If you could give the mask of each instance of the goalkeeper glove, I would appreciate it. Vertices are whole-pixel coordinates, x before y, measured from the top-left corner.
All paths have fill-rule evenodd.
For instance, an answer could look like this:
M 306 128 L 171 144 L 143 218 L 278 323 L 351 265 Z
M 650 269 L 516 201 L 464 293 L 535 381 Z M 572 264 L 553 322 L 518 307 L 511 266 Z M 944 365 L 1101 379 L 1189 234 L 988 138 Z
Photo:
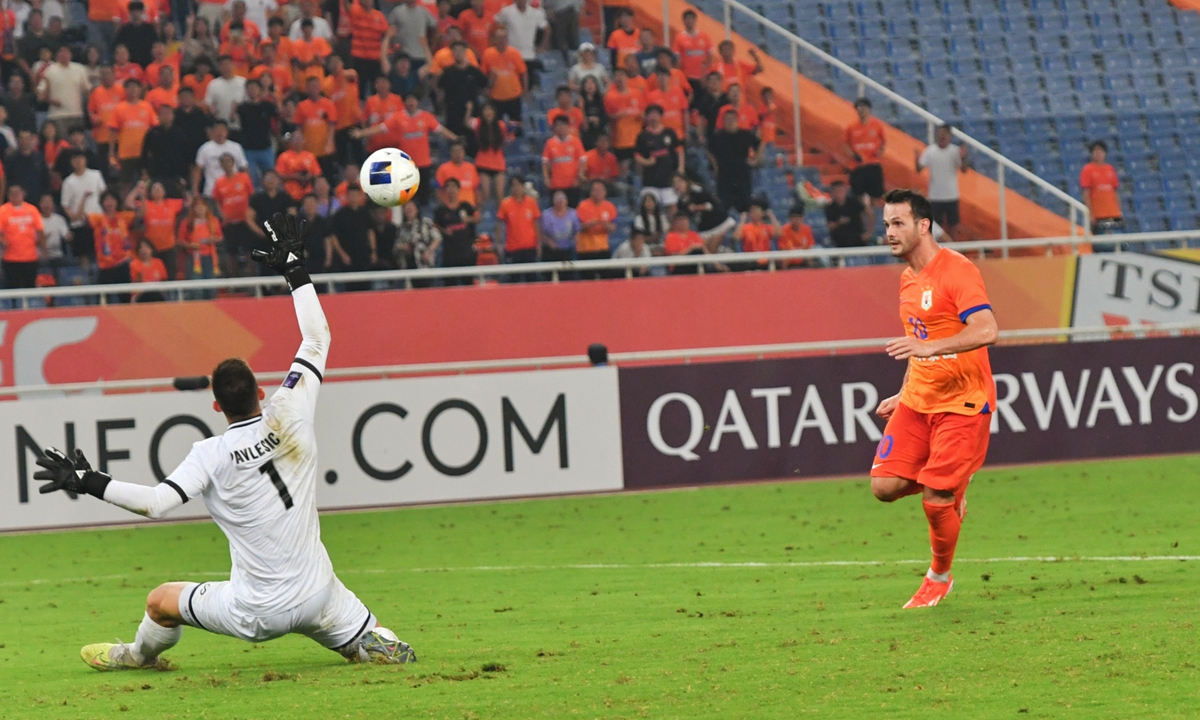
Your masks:
M 257 262 L 285 276 L 292 290 L 311 282 L 305 267 L 306 251 L 305 242 L 309 230 L 307 222 L 301 219 L 298 223 L 295 215 L 276 213 L 271 220 L 263 223 L 268 235 L 269 250 L 253 250 L 251 256 Z
M 46 469 L 35 472 L 34 479 L 50 481 L 38 489 L 41 494 L 47 494 L 61 489 L 71 493 L 81 494 L 88 493 L 102 500 L 107 486 L 112 479 L 110 475 L 92 469 L 81 449 L 76 449 L 74 459 L 56 448 L 47 448 L 36 461 L 37 465 Z

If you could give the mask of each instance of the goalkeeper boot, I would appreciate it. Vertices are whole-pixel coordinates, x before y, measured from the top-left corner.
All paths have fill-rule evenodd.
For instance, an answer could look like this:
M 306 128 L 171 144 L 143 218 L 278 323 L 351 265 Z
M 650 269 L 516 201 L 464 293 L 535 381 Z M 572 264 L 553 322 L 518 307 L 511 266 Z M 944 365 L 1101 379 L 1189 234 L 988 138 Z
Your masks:
M 349 656 L 350 661 L 363 662 L 392 663 L 405 663 L 414 662 L 418 659 L 411 647 L 388 629 L 383 627 L 376 627 L 364 634 L 358 642 L 356 655 Z
M 81 653 L 82 660 L 90 666 L 101 672 L 139 669 L 152 669 L 156 667 L 156 658 L 141 663 L 135 658 L 131 645 L 122 643 L 119 639 L 117 643 L 102 643 L 89 645 L 82 648 Z

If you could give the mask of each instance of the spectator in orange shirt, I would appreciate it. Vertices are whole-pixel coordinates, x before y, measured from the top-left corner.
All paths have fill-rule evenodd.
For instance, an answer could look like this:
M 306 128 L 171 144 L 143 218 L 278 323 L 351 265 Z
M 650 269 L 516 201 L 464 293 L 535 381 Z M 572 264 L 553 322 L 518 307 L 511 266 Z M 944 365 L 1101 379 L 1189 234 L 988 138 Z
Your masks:
M 209 86 L 214 77 L 211 73 L 211 61 L 205 57 L 196 58 L 193 72 L 184 77 L 181 82 L 181 87 L 191 89 L 195 98 L 202 106 Z
M 569 120 L 570 132 L 574 137 L 580 137 L 580 132 L 583 121 L 583 110 L 574 105 L 572 93 L 567 85 L 558 86 L 555 94 L 557 106 L 549 110 L 547 114 L 547 122 L 552 128 L 557 117 L 564 116 Z
M 351 61 L 358 78 L 363 100 L 374 84 L 376 79 L 381 75 L 380 61 L 382 40 L 390 26 L 384 14 L 376 8 L 374 0 L 356 0 L 349 2 L 342 0 L 342 10 L 349 16 L 351 40 Z
M 463 201 L 478 208 L 477 195 L 477 189 L 480 183 L 480 178 L 475 165 L 466 159 L 465 146 L 460 142 L 456 142 L 450 146 L 450 160 L 439 167 L 435 175 L 438 186 L 444 188 L 450 179 L 458 181 L 460 190 L 459 195 Z
M 627 77 L 627 84 L 630 89 L 644 96 L 644 95 L 650 88 L 648 81 L 641 73 L 641 66 L 637 59 L 636 55 L 628 55 L 625 59 L 624 69 Z
M 181 78 L 181 53 L 176 53 L 168 56 L 166 44 L 158 40 L 152 46 L 153 61 L 145 67 L 145 77 L 149 83 L 156 83 L 160 76 L 160 69 L 164 66 L 169 66 L 173 68 L 176 78 Z
M 521 97 L 528 92 L 529 80 L 526 64 L 519 51 L 508 44 L 508 31 L 503 27 L 497 27 L 494 33 L 495 45 L 485 50 L 481 63 L 481 69 L 489 78 L 489 96 L 501 117 L 505 117 L 514 122 L 519 123 L 523 122 Z
M 578 185 L 581 166 L 585 152 L 579 139 L 570 133 L 570 123 L 566 116 L 560 116 L 555 119 L 553 130 L 554 134 L 546 141 L 542 157 L 543 178 L 547 189 L 551 194 L 556 191 L 563 191 L 568 199 L 568 204 L 572 207 L 578 206 L 580 199 L 580 191 Z
M 88 110 L 93 130 L 92 137 L 96 144 L 103 167 L 107 168 L 109 160 L 108 154 L 111 137 L 109 126 L 112 112 L 119 103 L 125 99 L 125 91 L 123 86 L 116 83 L 112 67 L 105 65 L 100 68 L 101 84 L 92 90 L 88 104 Z
M 695 11 L 689 9 L 684 12 L 682 17 L 685 28 L 684 32 L 674 34 L 672 49 L 679 58 L 680 68 L 687 78 L 693 90 L 693 95 L 701 91 L 704 79 L 708 72 L 713 59 L 713 47 L 711 39 L 707 34 L 696 30 L 697 16 Z
M 175 84 L 174 68 L 169 65 L 163 65 L 158 69 L 157 85 L 147 93 L 146 100 L 157 113 L 159 107 L 165 105 L 175 108 L 178 104 L 178 93 L 179 87 Z
M 130 79 L 142 80 L 144 76 L 144 69 L 139 65 L 130 61 L 130 54 L 128 48 L 124 45 L 117 45 L 113 54 L 114 60 L 113 69 L 116 81 L 123 84 Z
M 778 134 L 777 115 L 777 108 L 774 100 L 775 96 L 773 88 L 763 87 L 760 92 L 760 102 L 757 108 L 759 115 L 759 133 L 764 145 L 775 143 Z
M 475 52 L 465 41 L 458 25 L 449 25 L 444 38 L 444 45 L 435 52 L 429 65 L 430 74 L 436 77 L 440 76 L 445 70 L 455 64 L 455 59 L 452 48 L 457 43 L 463 43 L 466 63 L 474 67 L 479 67 L 479 59 Z
M 249 201 L 254 188 L 248 172 L 236 172 L 236 162 L 232 154 L 226 153 L 219 158 L 224 175 L 217 179 L 212 190 L 212 198 L 216 201 L 222 225 L 222 234 L 225 239 L 227 274 L 231 276 L 249 276 L 255 274 L 250 258 L 250 252 L 255 245 L 255 235 L 247 224 Z
M 170 279 L 165 266 L 161 259 L 155 256 L 153 243 L 148 239 L 144 237 L 138 241 L 137 250 L 137 256 L 133 258 L 130 264 L 130 281 L 136 283 L 160 282 Z M 163 294 L 157 290 L 140 292 L 133 294 L 133 302 L 141 303 L 166 301 Z
M 24 188 L 14 184 L 7 189 L 8 202 L 0 207 L 0 243 L 3 247 L 2 264 L 6 289 L 32 288 L 36 286 L 39 249 L 45 247 L 45 237 L 41 212 L 30 203 L 26 203 Z
M 246 78 L 250 77 L 250 69 L 258 60 L 258 53 L 256 45 L 250 42 L 246 35 L 241 21 L 235 21 L 231 24 L 229 39 L 221 44 L 219 51 L 221 57 L 229 57 L 233 62 L 234 73 L 239 77 Z
M 614 152 L 621 164 L 621 175 L 627 175 L 632 162 L 637 138 L 642 129 L 644 119 L 645 101 L 642 95 L 630 89 L 628 85 L 628 73 L 622 68 L 617 68 L 613 75 L 613 84 L 605 95 L 604 103 L 606 112 L 612 125 L 612 141 Z
M 884 178 L 881 160 L 886 144 L 886 126 L 879 120 L 871 115 L 872 105 L 870 100 L 864 97 L 857 100 L 854 105 L 860 121 L 847 127 L 845 137 L 846 148 L 857 165 L 851 171 L 849 179 L 851 193 L 862 198 L 863 204 L 869 207 L 872 200 L 882 199 L 884 192 Z
M 610 65 L 614 68 L 625 68 L 625 58 L 630 55 L 635 55 L 640 47 L 640 34 L 634 26 L 633 12 L 627 8 L 623 8 L 618 12 L 617 21 L 617 28 L 610 34 L 606 45 L 611 51 Z
M 262 39 L 261 28 L 252 20 L 246 17 L 246 4 L 244 0 L 236 0 L 229 6 L 230 18 L 220 30 L 219 38 L 223 43 L 231 38 L 236 23 L 241 23 L 246 41 L 253 45 L 258 45 Z
M 332 48 L 324 38 L 314 35 L 314 23 L 310 18 L 305 18 L 300 21 L 301 37 L 290 41 L 291 61 L 298 61 L 302 68 L 307 68 L 315 66 L 320 67 L 323 63 L 325 58 L 332 54 Z M 318 76 L 323 75 L 321 71 Z
M 670 69 L 660 67 L 655 74 L 656 83 L 653 89 L 646 94 L 647 105 L 658 105 L 662 110 L 662 123 L 667 127 L 673 130 L 681 141 L 685 140 L 688 136 L 688 99 L 679 85 L 673 84 Z
M 735 46 L 731 40 L 724 40 L 718 46 L 719 59 L 712 65 L 712 70 L 721 73 L 723 80 L 723 84 L 726 88 L 731 84 L 736 82 L 745 88 L 750 77 L 763 72 L 763 66 L 757 52 L 752 46 L 748 51 L 754 62 L 752 63 L 735 59 Z
M 740 251 L 745 253 L 768 252 L 772 250 L 772 241 L 778 237 L 782 229 L 777 219 L 769 208 L 764 208 L 764 202 L 760 200 L 752 200 L 748 213 L 743 213 L 741 217 L 741 223 L 734 231 L 734 236 L 741 244 Z M 758 260 L 756 264 L 748 264 L 745 269 L 768 269 L 768 260 Z
M 672 217 L 671 231 L 666 234 L 664 241 L 664 251 L 666 255 L 692 255 L 709 254 L 709 250 L 700 234 L 691 228 L 689 214 L 680 212 Z M 698 274 L 698 264 L 669 266 L 669 272 L 676 275 L 693 274 Z
M 211 279 L 216 276 L 217 270 L 218 247 L 223 241 L 220 222 L 210 211 L 208 203 L 204 197 L 197 196 L 192 199 L 189 211 L 182 220 L 179 230 L 178 241 L 186 251 L 185 273 L 186 279 Z M 215 297 L 215 291 L 211 290 L 200 291 L 199 296 L 210 299 Z
M 337 163 L 361 163 L 365 158 L 362 153 L 362 143 L 352 140 L 349 133 L 352 129 L 358 127 L 363 115 L 363 109 L 356 70 L 344 68 L 344 62 L 340 56 L 332 55 L 329 60 L 329 74 L 321 83 L 321 93 L 330 100 L 338 112 L 334 133 L 335 157 Z
M 620 166 L 618 158 L 611 150 L 611 138 L 606 132 L 597 137 L 597 143 L 595 148 L 585 153 L 584 160 L 581 166 L 581 180 L 586 182 L 589 187 L 591 181 L 599 180 L 606 183 L 609 194 L 616 194 L 613 185 L 620 175 Z
M 148 130 L 158 123 L 157 113 L 149 103 L 142 99 L 142 84 L 136 80 L 130 79 L 125 82 L 125 91 L 126 99 L 118 104 L 113 110 L 109 121 L 109 128 L 111 133 L 109 154 L 111 163 L 120 173 L 120 181 L 126 188 L 131 187 L 140 178 L 143 167 L 141 160 L 143 141 Z
M 538 261 L 538 236 L 537 231 L 538 221 L 542 214 L 537 202 L 526 194 L 523 178 L 514 175 L 510 184 L 511 193 L 499 205 L 496 217 L 503 229 L 503 244 L 497 243 L 497 248 L 503 246 L 503 262 L 508 263 L 530 263 Z M 527 282 L 535 279 L 534 274 L 513 276 L 514 281 Z
M 582 260 L 607 259 L 612 255 L 608 237 L 613 230 L 618 214 L 615 206 L 607 200 L 607 189 L 605 183 L 597 180 L 592 182 L 588 198 L 580 202 L 576 210 L 580 223 L 580 228 L 577 238 L 577 259 Z M 593 271 L 580 276 L 595 278 L 601 277 L 602 273 Z
M 164 184 L 156 181 L 149 186 L 149 198 L 145 196 L 147 184 L 143 181 L 138 183 L 126 199 L 126 206 L 134 208 L 143 225 L 144 238 L 151 243 L 155 255 L 166 269 L 167 279 L 176 280 L 177 256 L 178 251 L 176 233 L 178 218 L 183 209 L 183 199 L 167 198 Z
M 648 75 L 648 83 L 653 87 L 656 81 L 652 74 L 664 69 L 669 77 L 671 86 L 676 87 L 690 100 L 694 90 L 688 78 L 682 71 L 675 67 L 675 57 L 671 50 L 665 47 L 656 49 L 656 59 L 653 70 Z
M 306 80 L 306 99 L 302 100 L 297 106 L 293 121 L 300 126 L 300 132 L 304 139 L 305 149 L 316 157 L 327 175 L 332 178 L 337 176 L 334 159 L 336 123 L 338 119 L 338 110 L 331 100 L 321 94 L 321 81 L 313 76 Z
M 493 25 L 494 13 L 490 14 L 486 12 L 483 0 L 471 0 L 470 5 L 465 9 L 461 11 L 458 17 L 458 25 L 468 46 L 472 49 L 477 57 L 481 57 L 489 46 Z
M 757 131 L 761 116 L 759 110 L 751 104 L 743 100 L 743 90 L 741 85 L 734 83 L 727 88 L 726 93 L 729 102 L 718 110 L 718 117 L 723 119 L 727 111 L 736 112 L 738 120 L 737 127 L 742 130 Z
M 409 155 L 420 172 L 421 178 L 417 193 L 413 201 L 423 206 L 430 195 L 435 178 L 429 142 L 430 135 L 435 132 L 452 141 L 458 141 L 458 136 L 441 125 L 437 118 L 427 111 L 420 109 L 418 96 L 413 92 L 405 97 L 405 111 L 395 113 L 382 123 L 371 127 L 352 131 L 351 136 L 355 138 L 368 138 L 381 133 L 388 133 L 389 139 L 396 139 L 395 146 Z
M 133 219 L 134 212 L 118 212 L 118 198 L 112 191 L 105 191 L 101 198 L 102 213 L 89 215 L 88 219 L 91 226 L 94 240 L 99 284 L 121 284 L 130 282 L 129 265 L 132 255 L 130 227 Z M 107 302 L 128 302 L 128 294 L 107 295 Z
M 1080 182 L 1084 202 L 1087 206 L 1091 216 L 1093 233 L 1099 235 L 1117 233 L 1123 231 L 1123 218 L 1120 201 L 1117 191 L 1119 184 L 1119 178 L 1114 167 L 1106 162 L 1107 146 L 1104 141 L 1095 141 L 1089 147 L 1091 161 L 1085 165 L 1080 174 Z
M 480 117 L 472 120 L 471 127 L 475 135 L 476 145 L 475 165 L 480 175 L 480 199 L 483 204 L 487 204 L 494 195 L 498 203 L 504 199 L 505 189 L 505 174 L 507 167 L 503 149 L 509 138 L 508 123 L 498 117 L 495 106 L 490 102 L 484 104 Z
M 380 75 L 375 80 L 375 93 L 366 99 L 363 118 L 364 126 L 369 128 L 380 124 L 389 119 L 395 112 L 404 112 L 404 102 L 402 97 L 392 92 L 390 82 L 386 76 Z M 386 136 L 377 135 L 367 140 L 366 151 L 370 153 L 383 147 L 387 147 Z
M 815 241 L 811 227 L 804 221 L 805 213 L 803 205 L 795 205 L 789 212 L 789 221 L 780 232 L 778 242 L 779 251 L 790 250 L 805 250 L 814 247 Z M 810 263 L 806 260 L 797 259 L 785 261 L 784 267 L 803 267 Z
M 260 45 L 260 52 L 263 46 L 270 45 L 275 48 L 275 58 L 279 63 L 289 64 L 292 56 L 292 42 L 284 32 L 284 22 L 282 18 L 272 16 L 268 21 L 268 35 Z
M 323 173 L 315 155 L 304 149 L 304 137 L 298 132 L 294 132 L 284 137 L 288 149 L 281 153 L 276 162 L 276 172 L 284 182 L 285 191 L 298 203 L 307 194 L 312 192 L 312 179 Z

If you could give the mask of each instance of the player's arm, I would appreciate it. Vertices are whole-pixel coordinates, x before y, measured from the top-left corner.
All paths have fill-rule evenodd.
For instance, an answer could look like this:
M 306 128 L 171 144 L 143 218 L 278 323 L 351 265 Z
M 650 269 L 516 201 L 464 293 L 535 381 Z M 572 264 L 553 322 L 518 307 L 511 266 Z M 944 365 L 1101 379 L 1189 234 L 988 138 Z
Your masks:
M 69 493 L 90 495 L 140 515 L 154 519 L 164 517 L 167 513 L 185 503 L 189 498 L 181 486 L 169 478 L 164 482 L 154 487 L 112 480 L 110 475 L 92 469 L 81 450 L 76 449 L 73 457 L 54 448 L 46 448 L 36 462 L 42 469 L 33 474 L 35 479 L 50 481 L 38 489 L 42 495 L 64 489 Z M 190 453 L 181 470 L 193 459 Z
M 998 337 L 998 329 L 994 314 L 989 305 L 969 309 L 970 314 L 964 319 L 964 327 L 958 334 L 938 340 L 921 340 L 908 336 L 891 341 L 887 346 L 887 353 L 895 359 L 904 360 L 913 357 L 922 358 L 966 352 L 994 344 Z

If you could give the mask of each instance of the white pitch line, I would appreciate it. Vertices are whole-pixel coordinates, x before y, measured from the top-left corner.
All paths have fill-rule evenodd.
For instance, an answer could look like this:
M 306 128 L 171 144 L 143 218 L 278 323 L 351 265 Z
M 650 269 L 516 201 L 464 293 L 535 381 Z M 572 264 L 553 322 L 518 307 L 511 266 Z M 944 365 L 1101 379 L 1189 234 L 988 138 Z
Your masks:
M 358 574 L 446 573 L 453 572 L 507 572 L 530 571 L 670 569 L 736 569 L 741 568 L 758 569 L 836 567 L 854 567 L 927 564 L 929 559 L 901 559 L 897 560 L 864 560 L 785 562 L 707 562 L 631 564 L 609 563 L 547 565 L 511 565 L 384 569 L 361 569 L 351 568 L 340 570 L 339 574 L 353 575 Z M 1123 563 L 1128 562 L 1177 562 L 1200 561 L 1200 555 L 1159 555 L 1155 556 L 1021 556 L 986 558 L 956 558 L 954 562 L 962 564 L 1103 562 Z M 106 580 L 130 579 L 136 576 L 131 574 L 115 574 L 100 576 L 38 579 L 0 582 L 0 587 L 17 587 L 55 583 L 82 583 Z M 212 577 L 228 577 L 228 571 L 198 571 L 178 574 L 183 577 L 207 576 Z

